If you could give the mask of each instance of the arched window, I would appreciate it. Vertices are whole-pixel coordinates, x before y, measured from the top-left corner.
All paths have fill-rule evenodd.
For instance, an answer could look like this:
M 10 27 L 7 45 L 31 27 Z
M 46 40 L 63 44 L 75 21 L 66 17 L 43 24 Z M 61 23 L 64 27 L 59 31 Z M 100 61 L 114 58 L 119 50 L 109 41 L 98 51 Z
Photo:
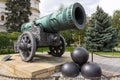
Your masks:
M 4 21 L 4 15 L 2 15 L 1 18 L 2 21 Z

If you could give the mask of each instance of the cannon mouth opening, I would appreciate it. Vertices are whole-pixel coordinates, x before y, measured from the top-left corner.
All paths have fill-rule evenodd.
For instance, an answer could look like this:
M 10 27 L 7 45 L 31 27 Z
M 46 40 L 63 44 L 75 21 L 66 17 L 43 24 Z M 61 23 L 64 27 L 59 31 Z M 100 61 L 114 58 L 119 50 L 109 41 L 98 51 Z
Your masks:
M 82 15 L 84 15 L 82 11 L 78 6 L 75 11 L 75 18 L 79 25 L 80 24 L 81 25 L 84 21 L 84 16 Z
M 75 26 L 79 29 L 85 28 L 84 27 L 84 26 L 86 22 L 86 15 L 84 9 L 81 5 L 82 4 L 76 3 L 73 8 L 74 8 L 73 11 L 74 9 L 73 14 L 73 20 L 75 24 Z

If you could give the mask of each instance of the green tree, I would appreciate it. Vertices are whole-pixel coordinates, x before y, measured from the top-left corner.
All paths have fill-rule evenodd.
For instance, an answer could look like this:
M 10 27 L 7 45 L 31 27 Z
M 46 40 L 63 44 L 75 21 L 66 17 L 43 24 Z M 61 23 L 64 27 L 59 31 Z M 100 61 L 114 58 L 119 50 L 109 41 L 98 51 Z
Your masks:
M 77 30 L 73 30 L 73 34 L 72 32 L 73 35 L 73 38 L 74 42 L 80 45 L 83 45 L 84 41 L 85 34 L 89 23 L 86 23 L 85 27 L 84 28 L 84 29 Z
M 108 14 L 103 11 L 102 8 L 98 7 L 97 6 L 97 10 L 92 16 L 90 22 L 90 24 L 86 32 L 85 42 L 86 46 L 86 48 L 90 50 L 91 51 L 111 51 L 112 49 L 115 45 L 116 40 L 117 36 L 117 34 L 116 29 L 112 27 L 111 18 L 112 17 L 108 16 Z
M 17 40 L 18 36 L 20 36 L 21 33 L 19 32 L 14 32 L 10 33 L 6 32 L 0 32 L 0 49 L 3 49 L 8 47 L 9 46 L 13 46 L 15 41 Z
M 0 49 L 5 48 L 9 45 L 10 45 L 9 37 L 7 36 L 9 36 L 8 33 L 4 32 L 0 32 Z
M 6 10 L 8 11 L 6 12 L 7 18 L 6 16 L 7 23 L 6 21 L 5 25 L 9 33 L 10 32 L 16 31 L 20 32 L 21 25 L 24 23 L 29 21 L 29 16 L 31 15 L 30 6 L 30 0 L 7 0 L 6 5 L 5 11 Z
M 112 23 L 113 27 L 117 28 L 118 35 L 117 40 L 118 45 L 120 42 L 120 10 L 116 10 L 113 14 L 112 19 Z
M 72 30 L 62 31 L 61 33 L 64 37 L 66 41 L 68 46 L 70 46 L 70 44 L 75 43 L 81 45 L 84 43 L 84 39 L 86 30 L 88 25 L 88 23 L 87 23 L 84 29 L 78 30 L 74 30 L 76 29 Z
M 62 31 L 61 33 L 63 37 L 64 37 L 67 43 L 67 46 L 71 46 L 69 45 L 74 42 L 73 37 L 73 30 L 69 30 L 65 31 Z

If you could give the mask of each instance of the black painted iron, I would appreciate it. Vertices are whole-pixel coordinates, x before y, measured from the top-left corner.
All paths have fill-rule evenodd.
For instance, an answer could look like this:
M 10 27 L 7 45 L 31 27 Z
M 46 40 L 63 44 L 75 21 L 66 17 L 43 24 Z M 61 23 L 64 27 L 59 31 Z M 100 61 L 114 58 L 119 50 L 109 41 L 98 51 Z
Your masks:
M 76 48 L 71 52 L 71 56 L 73 61 L 81 66 L 85 63 L 86 63 L 89 57 L 89 53 L 88 52 L 85 48 L 79 47 L 77 48 Z
M 102 73 L 100 66 L 97 64 L 92 62 L 88 62 L 82 66 L 81 71 L 82 76 L 84 76 L 86 78 L 92 79 L 96 79 L 97 80 L 101 77 Z
M 2 61 L 6 61 L 11 60 L 9 59 L 13 56 L 9 55 L 5 55 L 7 56 L 3 57 Z
M 63 65 L 61 68 L 62 75 L 66 77 L 77 77 L 79 74 L 79 68 L 77 64 L 73 62 L 68 62 L 64 64 Z

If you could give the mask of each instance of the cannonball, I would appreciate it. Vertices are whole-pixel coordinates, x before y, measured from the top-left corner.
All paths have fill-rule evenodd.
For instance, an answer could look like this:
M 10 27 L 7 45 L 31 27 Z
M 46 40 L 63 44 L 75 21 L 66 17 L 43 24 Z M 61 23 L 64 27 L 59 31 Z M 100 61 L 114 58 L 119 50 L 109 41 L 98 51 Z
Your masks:
M 83 65 L 81 69 L 81 73 L 83 77 L 91 79 L 91 78 L 100 77 L 101 77 L 102 73 L 100 66 L 98 64 L 91 62 L 87 62 L 87 63 Z
M 79 74 L 79 68 L 77 64 L 73 62 L 68 62 L 64 64 L 63 64 L 61 68 L 61 72 L 63 76 L 68 77 L 77 77 Z
M 85 48 L 79 47 L 77 48 L 76 48 L 71 52 L 71 56 L 73 61 L 81 66 L 82 65 L 87 62 L 88 58 L 89 58 L 89 54 L 87 50 Z

